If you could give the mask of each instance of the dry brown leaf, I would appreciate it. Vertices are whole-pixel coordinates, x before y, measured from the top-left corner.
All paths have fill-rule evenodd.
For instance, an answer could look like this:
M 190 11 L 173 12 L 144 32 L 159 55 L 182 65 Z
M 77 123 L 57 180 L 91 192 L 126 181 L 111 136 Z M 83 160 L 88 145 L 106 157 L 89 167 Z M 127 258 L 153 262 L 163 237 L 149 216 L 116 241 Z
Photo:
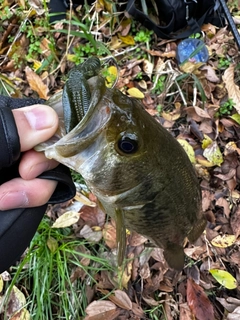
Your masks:
M 124 291 L 120 290 L 115 290 L 114 295 L 110 295 L 109 298 L 111 301 L 121 308 L 127 310 L 131 310 L 132 308 L 132 303 L 129 297 L 128 296 Z
M 88 316 L 93 316 L 112 310 L 116 310 L 116 305 L 113 303 L 109 301 L 104 300 L 100 300 L 98 301 L 94 301 L 87 306 L 86 310 L 85 310 Z
M 110 249 L 117 248 L 116 233 L 116 229 L 112 224 L 106 223 L 103 229 L 103 237 L 106 244 Z
M 187 301 L 190 308 L 196 319 L 201 320 L 214 320 L 214 314 L 213 307 L 204 291 L 202 287 L 195 283 L 192 279 L 188 279 L 187 282 Z
M 40 76 L 35 73 L 31 68 L 27 66 L 25 69 L 25 72 L 27 80 L 32 90 L 33 90 L 38 93 L 39 97 L 46 100 L 48 99 L 48 94 L 49 90 L 47 86 L 45 85 Z
M 223 76 L 223 80 L 226 86 L 228 93 L 229 98 L 232 99 L 235 104 L 234 106 L 238 113 L 240 113 L 240 91 L 239 86 L 236 85 L 234 81 L 234 73 L 235 65 L 233 64 L 231 64 L 225 71 Z
M 190 310 L 187 304 L 188 303 L 182 303 L 179 305 L 180 311 L 180 320 L 192 320 L 192 315 Z

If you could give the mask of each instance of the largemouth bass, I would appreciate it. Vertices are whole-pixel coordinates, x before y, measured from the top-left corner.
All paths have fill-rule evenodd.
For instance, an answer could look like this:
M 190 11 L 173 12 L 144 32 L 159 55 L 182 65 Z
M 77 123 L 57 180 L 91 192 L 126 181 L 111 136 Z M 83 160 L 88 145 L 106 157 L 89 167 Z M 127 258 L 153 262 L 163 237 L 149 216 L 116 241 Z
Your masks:
M 119 242 L 120 261 L 125 251 L 125 232 L 127 228 L 145 236 L 156 245 L 164 249 L 164 255 L 170 267 L 180 270 L 184 265 L 184 257 L 183 244 L 186 237 L 193 243 L 199 237 L 205 228 L 206 222 L 201 209 L 201 193 L 197 177 L 185 151 L 169 132 L 164 128 L 151 116 L 146 112 L 143 106 L 138 100 L 128 97 L 115 88 L 106 88 L 104 79 L 99 76 L 91 77 L 94 73 L 87 73 L 88 65 L 90 70 L 95 63 L 100 65 L 98 58 L 93 58 L 84 63 L 84 68 L 79 67 L 71 73 L 69 78 L 82 86 L 80 99 L 75 86 L 70 86 L 67 81 L 63 93 L 63 108 L 68 111 L 64 121 L 67 122 L 65 132 L 59 137 L 42 144 L 38 150 L 44 150 L 46 157 L 54 159 L 79 172 L 83 177 L 90 190 L 96 195 L 107 214 L 115 218 L 117 222 L 117 238 Z M 72 119 L 67 115 L 79 105 L 83 112 L 77 124 L 71 127 Z M 85 92 L 87 92 L 87 107 L 82 108 L 82 102 L 85 98 Z M 75 95 L 78 99 L 72 99 Z M 83 76 L 86 71 L 87 76 Z

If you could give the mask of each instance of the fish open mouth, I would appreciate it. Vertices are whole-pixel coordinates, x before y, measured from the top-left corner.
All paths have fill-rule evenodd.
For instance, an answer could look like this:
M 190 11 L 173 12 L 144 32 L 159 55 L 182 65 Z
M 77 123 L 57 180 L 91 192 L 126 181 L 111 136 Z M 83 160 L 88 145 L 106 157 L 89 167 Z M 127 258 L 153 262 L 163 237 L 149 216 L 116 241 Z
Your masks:
M 110 101 L 104 97 L 102 90 L 98 89 L 93 89 L 94 85 L 97 87 L 97 81 L 99 81 L 99 77 L 95 77 L 91 79 L 90 86 L 91 92 L 93 92 L 88 110 L 87 111 L 81 121 L 67 134 L 54 144 L 55 150 L 63 157 L 70 157 L 75 155 L 80 152 L 93 142 L 97 136 L 103 131 L 107 123 L 111 116 Z

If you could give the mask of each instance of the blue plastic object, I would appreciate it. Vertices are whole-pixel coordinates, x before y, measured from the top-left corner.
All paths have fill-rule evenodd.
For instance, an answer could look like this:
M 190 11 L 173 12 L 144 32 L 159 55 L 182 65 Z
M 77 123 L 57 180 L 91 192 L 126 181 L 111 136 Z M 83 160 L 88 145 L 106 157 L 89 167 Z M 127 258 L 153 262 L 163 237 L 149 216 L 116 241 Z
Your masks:
M 177 48 L 176 58 L 179 64 L 181 64 L 188 61 L 195 63 L 202 62 L 204 63 L 208 61 L 209 55 L 206 46 L 202 40 L 189 38 L 180 42 Z M 193 52 L 196 51 L 196 53 Z

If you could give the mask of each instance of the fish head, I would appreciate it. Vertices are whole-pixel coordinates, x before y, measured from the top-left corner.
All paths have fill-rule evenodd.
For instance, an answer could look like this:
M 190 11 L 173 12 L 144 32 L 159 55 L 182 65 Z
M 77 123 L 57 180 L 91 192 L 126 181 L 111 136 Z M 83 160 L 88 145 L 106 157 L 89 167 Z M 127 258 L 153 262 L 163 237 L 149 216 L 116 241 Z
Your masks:
M 132 188 L 142 181 L 141 169 L 146 163 L 146 154 L 148 154 L 149 136 L 151 128 L 147 128 L 146 117 L 151 119 L 138 101 L 128 97 L 116 89 L 107 89 L 101 77 L 93 77 L 89 82 L 92 95 L 90 105 L 88 110 L 83 118 L 75 128 L 55 143 L 45 148 L 45 153 L 47 157 L 52 158 L 70 167 L 81 174 L 87 183 L 107 195 L 115 193 L 120 193 Z

